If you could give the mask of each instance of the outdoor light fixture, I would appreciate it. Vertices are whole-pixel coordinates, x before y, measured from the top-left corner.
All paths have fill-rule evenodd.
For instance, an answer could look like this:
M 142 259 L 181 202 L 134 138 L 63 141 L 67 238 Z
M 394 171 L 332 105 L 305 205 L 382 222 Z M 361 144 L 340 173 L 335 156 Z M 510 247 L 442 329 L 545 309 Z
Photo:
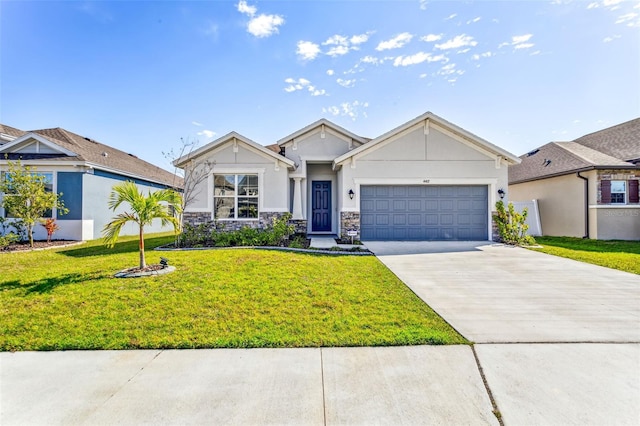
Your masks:
M 504 199 L 505 193 L 505 192 L 502 188 L 497 191 L 501 200 Z
M 348 192 L 349 198 L 352 199 L 353 199 L 355 194 L 353 190 L 351 188 Z

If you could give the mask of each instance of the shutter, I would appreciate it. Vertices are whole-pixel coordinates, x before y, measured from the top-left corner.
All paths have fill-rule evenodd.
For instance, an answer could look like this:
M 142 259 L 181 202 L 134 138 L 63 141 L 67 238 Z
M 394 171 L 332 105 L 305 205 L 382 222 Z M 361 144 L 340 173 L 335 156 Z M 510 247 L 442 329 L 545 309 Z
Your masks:
M 628 194 L 629 203 L 639 203 L 640 201 L 639 186 L 639 180 L 635 179 L 636 180 L 628 180 L 629 196 Z
M 611 181 L 601 181 L 601 203 L 604 204 L 610 204 L 611 202 Z

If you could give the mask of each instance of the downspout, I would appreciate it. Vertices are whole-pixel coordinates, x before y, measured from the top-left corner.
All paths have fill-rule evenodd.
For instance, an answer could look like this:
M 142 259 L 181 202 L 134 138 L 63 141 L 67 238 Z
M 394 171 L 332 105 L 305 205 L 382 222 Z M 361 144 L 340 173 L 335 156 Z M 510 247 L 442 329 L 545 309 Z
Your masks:
M 578 171 L 576 174 L 578 178 L 582 179 L 584 182 L 584 199 L 585 221 L 585 232 L 583 238 L 588 239 L 590 238 L 589 233 L 589 216 L 588 193 L 588 183 L 589 183 L 588 179 L 580 174 Z

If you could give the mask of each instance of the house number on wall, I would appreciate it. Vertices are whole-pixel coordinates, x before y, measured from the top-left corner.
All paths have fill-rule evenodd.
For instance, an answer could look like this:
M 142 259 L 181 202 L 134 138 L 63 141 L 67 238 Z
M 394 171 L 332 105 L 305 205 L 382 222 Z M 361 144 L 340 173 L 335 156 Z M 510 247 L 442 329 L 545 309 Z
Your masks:
M 423 183 L 430 183 L 430 180 L 429 179 L 425 179 L 424 178 Z

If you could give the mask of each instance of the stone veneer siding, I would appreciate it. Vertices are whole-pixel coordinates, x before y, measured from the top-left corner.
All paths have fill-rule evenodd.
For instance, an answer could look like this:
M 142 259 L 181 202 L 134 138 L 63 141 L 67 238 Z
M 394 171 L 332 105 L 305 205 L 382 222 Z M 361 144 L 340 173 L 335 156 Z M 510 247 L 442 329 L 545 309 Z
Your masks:
M 216 222 L 216 228 L 220 231 L 235 231 L 245 227 L 256 228 L 265 228 L 271 225 L 274 219 L 281 218 L 284 214 L 283 212 L 261 212 L 258 218 L 251 220 L 247 219 L 243 220 L 220 220 Z M 214 225 L 214 222 L 211 218 L 211 213 L 207 212 L 185 212 L 183 215 L 183 223 L 195 226 L 206 224 Z M 307 220 L 290 220 L 288 223 L 294 225 L 296 234 L 306 234 L 307 224 Z
M 350 241 L 351 237 L 347 235 L 347 231 L 357 231 L 358 235 L 354 237 L 355 241 L 360 239 L 360 212 L 340 212 L 340 231 L 341 229 L 340 239 L 344 241 Z
M 640 171 L 626 170 L 599 170 L 597 174 L 597 204 L 602 204 L 601 181 L 606 180 L 612 181 L 613 180 L 622 180 L 627 181 L 633 179 L 640 179 Z
M 492 224 L 491 240 L 495 242 L 501 242 L 502 240 L 500 236 L 498 227 L 496 219 L 497 213 L 497 211 L 492 211 L 491 216 L 491 226 Z

